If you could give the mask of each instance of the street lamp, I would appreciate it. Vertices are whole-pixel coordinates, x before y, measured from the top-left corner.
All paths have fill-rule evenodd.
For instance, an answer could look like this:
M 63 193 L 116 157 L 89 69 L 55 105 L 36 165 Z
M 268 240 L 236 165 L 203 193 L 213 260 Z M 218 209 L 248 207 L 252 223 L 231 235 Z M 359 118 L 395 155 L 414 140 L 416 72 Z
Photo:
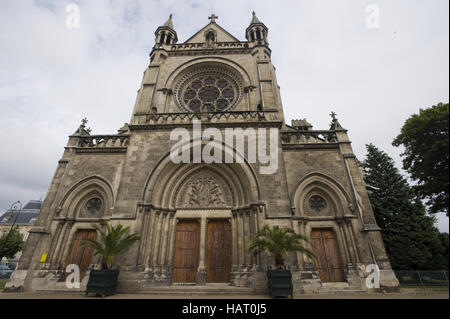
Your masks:
M 0 263 L 3 256 L 3 254 L 4 248 L 10 236 L 11 232 L 15 225 L 18 216 L 21 211 L 22 207 L 22 205 L 20 201 L 15 201 L 11 206 L 10 212 L 13 212 L 18 211 L 16 215 L 15 216 L 13 223 L 6 237 L 5 241 L 4 241 L 0 250 Z

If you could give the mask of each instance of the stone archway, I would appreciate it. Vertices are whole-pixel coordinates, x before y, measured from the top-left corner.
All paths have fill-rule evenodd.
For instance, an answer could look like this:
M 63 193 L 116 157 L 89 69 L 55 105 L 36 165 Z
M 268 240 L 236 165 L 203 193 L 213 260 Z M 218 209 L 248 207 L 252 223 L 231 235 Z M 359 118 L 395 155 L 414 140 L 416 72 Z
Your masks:
M 246 163 L 216 164 L 175 164 L 168 159 L 162 159 L 149 176 L 143 194 L 143 221 L 142 238 L 138 260 L 138 265 L 153 282 L 169 284 L 173 281 L 180 282 L 186 278 L 192 281 L 192 267 L 197 266 L 195 282 L 200 285 L 209 282 L 230 282 L 232 278 L 232 271 L 244 267 L 250 269 L 255 260 L 248 252 L 246 248 L 252 235 L 258 230 L 257 215 L 259 202 L 259 186 L 252 168 Z M 198 243 L 198 253 L 196 246 L 186 247 L 178 244 L 182 237 L 188 234 L 196 240 L 196 222 L 199 226 Z M 220 242 L 225 243 L 228 253 L 222 259 L 214 254 Z M 190 275 L 173 273 L 186 266 Z M 184 256 L 180 249 L 187 249 L 197 256 Z M 192 233 L 184 232 L 190 223 Z

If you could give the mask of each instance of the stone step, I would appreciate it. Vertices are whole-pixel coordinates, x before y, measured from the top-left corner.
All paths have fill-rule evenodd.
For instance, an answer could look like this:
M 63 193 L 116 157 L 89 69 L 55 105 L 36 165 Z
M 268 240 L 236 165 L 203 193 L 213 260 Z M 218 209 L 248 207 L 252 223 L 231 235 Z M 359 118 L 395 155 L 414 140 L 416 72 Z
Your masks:
M 253 294 L 254 292 L 252 288 L 238 287 L 226 285 L 172 285 L 170 286 L 161 286 L 149 287 L 142 290 L 142 293 L 149 294 L 163 294 L 186 295 L 209 295 L 207 294 L 216 295 L 242 295 Z
M 349 286 L 350 285 L 346 282 L 325 282 L 327 283 L 322 283 L 322 287 L 325 288 L 348 288 Z
M 345 282 L 329 282 L 327 283 L 322 283 L 322 287 L 320 288 L 319 289 L 319 293 L 328 294 L 342 294 L 361 293 L 366 293 L 366 290 L 356 289 L 355 288 L 350 286 L 349 283 Z
M 329 289 L 323 290 L 322 287 L 319 291 L 320 294 L 346 294 L 363 293 L 367 293 L 367 291 L 363 290 L 352 289 L 342 290 L 337 290 Z
M 254 294 L 253 288 L 238 287 L 226 285 L 217 285 L 213 284 L 211 285 L 182 285 L 160 286 L 153 286 L 137 291 L 139 293 L 153 295 L 163 294 L 172 295 L 249 295 Z M 47 293 L 85 293 L 85 288 L 76 289 L 76 288 L 71 289 L 64 287 L 54 287 L 50 288 L 37 289 L 38 292 Z

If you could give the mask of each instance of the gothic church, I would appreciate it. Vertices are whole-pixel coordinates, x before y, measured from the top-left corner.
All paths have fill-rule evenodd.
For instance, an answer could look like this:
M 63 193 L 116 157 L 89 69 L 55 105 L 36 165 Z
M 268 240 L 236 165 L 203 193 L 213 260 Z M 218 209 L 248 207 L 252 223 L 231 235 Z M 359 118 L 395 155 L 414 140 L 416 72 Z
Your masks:
M 288 227 L 311 238 L 310 247 L 319 258 L 313 260 L 301 253 L 289 253 L 285 262 L 293 272 L 294 293 L 318 293 L 335 289 L 367 291 L 365 266 L 376 263 L 380 268 L 381 289 L 398 289 L 398 282 L 391 268 L 370 204 L 360 168 L 347 133 L 333 114 L 330 129 L 316 130 L 305 120 L 295 120 L 289 125 L 285 123 L 281 98 L 268 40 L 268 28 L 253 14 L 250 24 L 245 31 L 245 42 L 238 39 L 218 25 L 215 14 L 209 17 L 210 22 L 184 42 L 179 42 L 171 17 L 155 31 L 155 44 L 150 54 L 150 64 L 145 70 L 130 121 L 112 135 L 91 135 L 85 120 L 69 139 L 52 180 L 36 224 L 31 230 L 17 269 L 6 286 L 7 290 L 35 291 L 64 289 L 65 267 L 69 264 L 78 264 L 81 270 L 81 290 L 86 286 L 90 269 L 99 268 L 102 261 L 87 248 L 80 248 L 80 242 L 85 238 L 94 238 L 98 236 L 91 224 L 106 221 L 130 226 L 130 231 L 140 235 L 141 239 L 115 261 L 120 268 L 118 292 L 151 292 L 214 286 L 222 291 L 262 294 L 267 292 L 266 268 L 275 262 L 270 256 L 250 254 L 248 246 L 255 233 L 266 224 Z M 169 137 L 174 129 L 183 128 L 192 133 L 194 121 L 200 121 L 203 128 L 213 128 L 221 132 L 229 128 L 277 131 L 275 155 L 276 169 L 272 174 L 263 174 L 261 168 L 266 164 L 248 159 L 249 153 L 241 161 L 225 162 L 173 162 L 170 155 L 171 148 L 176 142 Z M 234 143 L 223 148 L 224 156 L 239 157 Z M 250 135 L 235 137 L 250 144 L 257 142 Z M 193 149 L 193 139 L 183 147 Z M 201 140 L 201 147 L 205 147 L 210 140 Z

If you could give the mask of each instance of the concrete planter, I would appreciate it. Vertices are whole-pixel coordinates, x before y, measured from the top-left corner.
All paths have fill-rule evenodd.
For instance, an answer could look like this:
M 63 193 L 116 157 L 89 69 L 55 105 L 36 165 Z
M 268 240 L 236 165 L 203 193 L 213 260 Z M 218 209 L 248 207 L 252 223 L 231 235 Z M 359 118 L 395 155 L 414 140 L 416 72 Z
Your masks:
M 93 270 L 90 272 L 89 279 L 86 290 L 86 296 L 90 293 L 94 293 L 98 296 L 102 296 L 102 297 L 115 294 L 117 286 L 117 282 L 119 273 L 119 269 L 104 269 L 100 270 Z
M 292 274 L 290 269 L 286 270 L 276 270 L 268 269 L 267 273 L 269 293 L 271 297 L 284 296 L 288 296 L 290 295 L 293 299 L 293 293 Z

